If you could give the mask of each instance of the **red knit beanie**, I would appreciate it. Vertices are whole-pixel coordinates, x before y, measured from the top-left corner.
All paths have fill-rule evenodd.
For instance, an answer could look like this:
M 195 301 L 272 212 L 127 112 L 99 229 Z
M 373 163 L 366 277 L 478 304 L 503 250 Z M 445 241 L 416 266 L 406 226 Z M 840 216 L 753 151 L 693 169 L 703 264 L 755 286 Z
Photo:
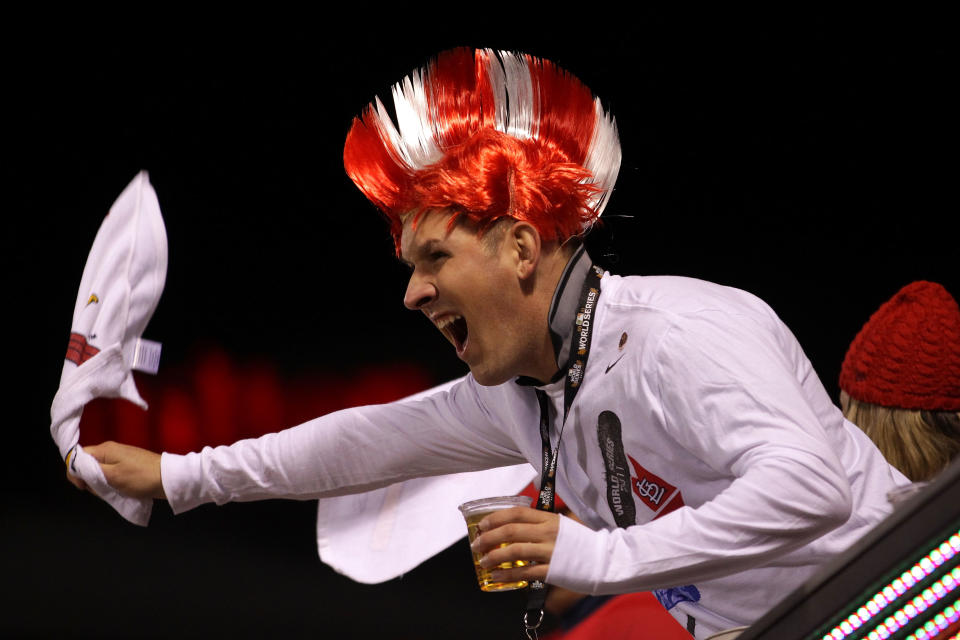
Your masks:
M 840 376 L 840 387 L 856 400 L 889 407 L 919 410 L 960 410 L 960 310 L 957 303 L 941 284 L 919 281 L 907 285 L 876 311 L 854 339 L 844 359 Z

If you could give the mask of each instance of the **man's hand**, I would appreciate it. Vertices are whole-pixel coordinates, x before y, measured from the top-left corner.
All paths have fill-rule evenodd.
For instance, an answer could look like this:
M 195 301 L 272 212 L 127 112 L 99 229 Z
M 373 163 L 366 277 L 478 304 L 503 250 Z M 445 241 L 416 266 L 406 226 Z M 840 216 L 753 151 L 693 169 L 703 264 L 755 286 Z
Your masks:
M 108 441 L 98 445 L 83 447 L 84 451 L 92 456 L 98 461 L 107 481 L 114 489 L 127 496 L 138 498 L 158 498 L 165 499 L 161 478 L 160 454 L 136 447 Z M 68 463 L 67 470 L 67 477 L 70 482 L 82 490 L 87 488 L 83 480 L 71 474 Z
M 479 563 L 485 568 L 492 568 L 502 563 L 520 560 L 532 563 L 519 568 L 492 571 L 493 581 L 512 582 L 522 580 L 545 580 L 554 549 L 559 527 L 559 515 L 524 507 L 516 507 L 495 512 L 485 517 L 478 526 L 481 533 L 471 545 L 473 551 L 484 555 Z M 503 543 L 511 543 L 501 548 Z

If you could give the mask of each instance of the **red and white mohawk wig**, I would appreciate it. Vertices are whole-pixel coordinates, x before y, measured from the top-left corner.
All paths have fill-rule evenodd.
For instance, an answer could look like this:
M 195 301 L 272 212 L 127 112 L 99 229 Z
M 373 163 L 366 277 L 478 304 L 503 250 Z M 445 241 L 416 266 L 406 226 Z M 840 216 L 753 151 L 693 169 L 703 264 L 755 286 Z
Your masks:
M 525 54 L 461 48 L 447 51 L 393 87 L 396 125 L 377 97 L 352 124 L 344 148 L 345 171 L 367 198 L 387 215 L 398 250 L 403 221 L 408 214 L 417 217 L 430 210 L 445 210 L 454 214 L 451 223 L 465 215 L 483 231 L 499 218 L 510 217 L 532 223 L 544 239 L 562 241 L 586 231 L 600 215 L 613 188 L 622 158 L 614 119 L 581 81 L 549 62 Z

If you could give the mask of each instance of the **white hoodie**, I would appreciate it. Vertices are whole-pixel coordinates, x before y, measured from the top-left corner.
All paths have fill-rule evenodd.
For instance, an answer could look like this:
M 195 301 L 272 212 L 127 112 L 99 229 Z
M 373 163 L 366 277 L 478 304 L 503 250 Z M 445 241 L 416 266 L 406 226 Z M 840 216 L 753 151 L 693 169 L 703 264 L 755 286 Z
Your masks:
M 653 590 L 684 625 L 688 615 L 696 619 L 696 638 L 756 620 L 824 563 L 848 547 L 889 513 L 886 492 L 906 480 L 888 465 L 873 444 L 836 409 L 791 332 L 761 300 L 742 291 L 692 279 L 675 277 L 621 277 L 605 274 L 595 315 L 593 342 L 583 384 L 572 405 L 560 448 L 556 491 L 585 525 L 563 517 L 547 581 L 578 592 L 596 594 Z M 411 478 L 511 465 L 527 461 L 540 473 L 542 452 L 537 401 L 533 389 L 514 382 L 485 388 L 469 377 L 445 391 L 395 403 L 339 411 L 276 434 L 183 456 L 162 455 L 163 486 L 175 513 L 204 503 L 269 498 L 313 498 L 359 492 Z M 575 301 L 589 261 L 582 253 L 568 265 L 568 284 L 555 293 L 552 329 L 566 339 L 572 332 Z M 562 412 L 563 380 L 543 387 L 551 399 L 554 447 Z

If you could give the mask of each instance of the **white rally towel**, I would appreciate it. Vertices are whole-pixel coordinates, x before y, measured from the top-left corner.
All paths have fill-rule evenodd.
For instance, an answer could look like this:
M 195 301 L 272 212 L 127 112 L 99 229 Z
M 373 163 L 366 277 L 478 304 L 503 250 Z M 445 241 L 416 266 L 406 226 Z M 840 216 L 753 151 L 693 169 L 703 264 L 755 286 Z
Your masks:
M 362 583 L 379 583 L 402 575 L 467 535 L 466 524 L 457 507 L 467 501 L 486 497 L 518 494 L 535 479 L 535 471 L 531 465 L 525 464 L 480 471 L 414 479 L 364 493 L 320 499 L 318 505 L 317 534 L 318 550 L 321 560 L 340 573 Z M 459 382 L 461 378 L 407 398 L 414 399 L 443 390 Z
M 534 479 L 535 471 L 529 463 L 474 472 L 414 479 L 369 492 L 319 500 L 317 528 L 318 550 L 322 561 L 340 573 L 362 583 L 378 583 L 400 576 L 467 535 L 466 524 L 457 506 L 467 501 L 486 497 L 518 494 Z
M 148 523 L 153 501 L 122 496 L 108 485 L 97 461 L 79 446 L 79 424 L 85 404 L 96 397 L 124 398 L 146 410 L 147 406 L 137 390 L 131 371 L 135 369 L 155 373 L 159 359 L 160 345 L 140 338 L 161 297 L 167 270 L 167 237 L 156 194 L 145 172 L 140 172 L 120 195 L 101 224 L 86 262 L 74 311 L 69 344 L 59 387 L 51 406 L 51 434 L 70 470 L 129 521 L 144 526 Z

